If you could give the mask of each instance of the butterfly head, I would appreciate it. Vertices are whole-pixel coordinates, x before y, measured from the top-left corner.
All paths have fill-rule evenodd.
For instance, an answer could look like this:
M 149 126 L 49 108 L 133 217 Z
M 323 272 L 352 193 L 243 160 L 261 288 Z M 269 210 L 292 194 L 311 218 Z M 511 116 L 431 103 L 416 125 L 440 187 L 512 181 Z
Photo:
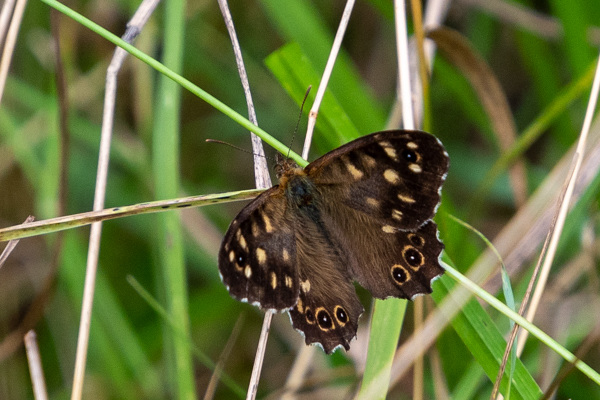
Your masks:
M 297 163 L 290 158 L 286 157 L 279 153 L 276 153 L 276 159 L 275 172 L 277 177 L 280 181 L 285 180 L 285 178 L 291 175 L 295 175 L 301 172 L 302 170 Z

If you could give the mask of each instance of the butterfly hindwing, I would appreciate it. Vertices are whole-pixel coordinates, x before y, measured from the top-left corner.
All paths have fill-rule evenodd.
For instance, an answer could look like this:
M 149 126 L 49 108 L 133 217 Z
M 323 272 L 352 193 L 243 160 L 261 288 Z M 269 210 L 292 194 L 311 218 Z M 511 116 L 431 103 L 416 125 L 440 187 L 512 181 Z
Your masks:
M 445 272 L 439 263 L 439 257 L 444 245 L 438 240 L 436 224 L 430 220 L 414 231 L 404 231 L 386 224 L 386 221 L 371 217 L 361 212 L 343 207 L 329 209 L 333 224 L 340 224 L 339 235 L 343 237 L 338 241 L 346 245 L 345 251 L 351 255 L 345 265 L 351 277 L 371 293 L 375 297 L 384 299 L 388 297 L 411 299 L 417 295 L 431 293 L 431 281 Z
M 347 262 L 347 254 L 339 244 L 330 228 L 324 225 L 319 211 L 297 212 L 296 226 L 297 263 L 300 285 L 300 294 L 296 306 L 289 311 L 294 328 L 302 332 L 307 344 L 319 343 L 328 354 L 341 345 L 348 351 L 350 342 L 356 335 L 358 320 L 364 309 L 357 296 L 351 278 L 345 269 L 339 267 Z M 316 203 L 321 200 L 315 198 Z
M 327 198 L 331 198 L 351 208 L 387 221 L 389 225 L 405 230 L 416 229 L 433 216 L 440 199 L 440 189 L 448 169 L 448 156 L 440 142 L 433 136 L 425 132 L 399 130 L 374 133 L 351 142 L 332 151 L 308 165 L 305 171 Z
M 286 200 L 279 187 L 275 186 L 260 195 L 245 207 L 231 224 L 224 238 L 219 254 L 219 267 L 222 279 L 232 296 L 239 300 L 257 304 L 264 309 L 285 310 L 295 305 L 298 298 L 299 286 L 296 258 L 296 248 L 293 222 L 287 214 Z

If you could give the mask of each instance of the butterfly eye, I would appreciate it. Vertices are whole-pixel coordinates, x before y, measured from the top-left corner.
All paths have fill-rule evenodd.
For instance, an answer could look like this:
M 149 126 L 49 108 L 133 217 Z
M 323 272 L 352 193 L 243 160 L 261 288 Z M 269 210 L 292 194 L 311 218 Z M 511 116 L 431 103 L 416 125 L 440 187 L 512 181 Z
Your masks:
M 333 322 L 329 314 L 326 310 L 322 308 L 322 309 L 318 310 L 317 315 L 317 320 L 320 328 L 324 330 L 328 330 L 332 328 L 333 326 Z
M 423 257 L 420 252 L 413 248 L 408 248 L 403 252 L 403 256 L 407 263 L 412 267 L 419 267 L 423 262 Z
M 418 158 L 416 153 L 413 151 L 408 149 L 404 149 L 406 150 L 403 150 L 402 155 L 403 159 L 409 162 L 416 162 Z
M 401 284 L 405 283 L 408 279 L 408 275 L 406 270 L 399 265 L 394 265 L 392 268 L 392 276 L 395 281 L 400 284 Z
M 347 321 L 348 323 L 348 318 L 347 314 L 344 309 L 340 306 L 336 306 L 335 309 L 335 315 L 337 320 L 340 325 L 344 326 Z

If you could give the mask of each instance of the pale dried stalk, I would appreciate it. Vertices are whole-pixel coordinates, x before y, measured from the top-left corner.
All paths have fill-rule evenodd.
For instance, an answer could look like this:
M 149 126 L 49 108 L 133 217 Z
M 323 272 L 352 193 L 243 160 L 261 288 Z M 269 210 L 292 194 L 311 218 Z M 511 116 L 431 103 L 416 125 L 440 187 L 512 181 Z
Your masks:
M 4 47 L 0 64 L 0 104 L 2 99 L 5 85 L 12 57 L 23 15 L 27 1 L 28 0 L 18 0 L 12 15 L 12 19 L 4 45 Z M 8 1 L 3 9 L 2 22 L 8 18 L 11 4 Z
M 311 365 L 311 361 L 315 352 L 315 346 L 302 346 L 296 359 L 288 375 L 284 389 L 284 393 L 280 397 L 281 400 L 292 400 L 296 398 L 296 394 L 304 381 L 306 372 Z
M 222 352 L 215 367 L 206 389 L 204 397 L 204 400 L 212 400 L 214 397 L 218 383 L 222 373 L 224 364 L 229 357 L 236 341 L 242 330 L 243 323 L 245 319 L 243 313 L 237 320 Z
M 600 90 L 600 61 L 597 65 L 596 72 L 581 133 L 573 159 L 572 163 L 573 167 L 573 172 L 571 177 L 567 176 L 566 189 L 565 194 L 560 207 L 556 224 L 549 245 L 547 254 L 542 267 L 540 276 L 529 307 L 527 311 L 526 318 L 530 322 L 533 320 L 546 285 L 550 270 L 566 218 L 567 213 L 569 209 L 575 186 L 583 160 L 584 152 L 592 121 L 595 111 Z M 528 336 L 528 332 L 524 329 L 519 336 L 517 354 L 521 354 Z
M 90 233 L 82 307 L 79 330 L 71 399 L 78 400 L 82 398 L 83 385 L 89 340 L 91 317 L 100 246 L 102 223 L 98 222 L 92 224 Z M 107 70 L 103 117 L 93 211 L 99 211 L 103 209 L 106 189 L 114 113 L 117 83 L 117 75 L 128 53 L 120 48 L 116 48 L 113 58 Z M 130 44 L 140 32 L 160 0 L 144 0 L 129 23 L 123 39 Z
M 35 332 L 31 330 L 24 335 L 24 340 L 28 362 L 34 395 L 35 400 L 47 400 L 48 398 L 47 392 L 39 349 Z
M 308 159 L 314 128 L 316 124 L 316 119 L 318 115 L 318 111 L 322 100 L 338 54 L 351 15 L 355 0 L 348 0 L 344 9 L 328 59 L 323 73 L 321 79 L 313 105 L 309 113 L 308 125 L 302 154 L 302 158 L 306 160 Z
M 0 12 L 0 44 L 3 44 L 9 24 L 10 18 L 12 14 L 15 4 L 15 0 L 6 0 L 4 3 Z
M 250 121 L 257 125 L 257 120 L 245 67 L 241 50 L 229 8 L 226 0 L 217 0 L 222 14 L 231 40 L 242 85 L 247 103 L 249 117 Z M 254 363 L 247 394 L 247 399 L 255 399 L 264 359 L 270 326 L 273 314 L 273 312 L 268 309 L 265 314 Z M 261 140 L 257 136 L 251 133 L 254 157 L 255 179 L 257 188 L 267 188 L 272 186 Z
M 422 88 L 418 71 L 418 62 L 417 57 L 411 56 L 409 60 L 411 71 L 411 83 L 413 103 L 413 111 L 415 122 L 415 126 L 421 126 L 421 122 L 423 118 L 423 109 Z M 450 0 L 429 0 L 424 15 L 424 21 L 423 25 L 425 30 L 433 30 L 441 25 L 447 14 L 450 4 Z M 402 115 L 401 109 L 402 103 L 400 96 L 397 95 L 388 119 L 386 125 L 386 129 L 396 129 L 401 125 Z M 433 60 L 436 48 L 435 43 L 431 40 L 426 38 L 423 44 L 425 55 L 425 63 L 429 68 L 429 73 L 433 65 Z M 413 54 L 414 47 L 409 47 L 409 54 Z
M 224 19 L 232 44 L 238 70 L 246 99 L 249 119 L 252 123 L 258 126 L 258 124 L 247 75 L 240 46 L 237 37 L 231 14 L 226 0 L 219 0 L 218 3 Z M 265 157 L 261 139 L 253 133 L 251 133 L 254 161 L 256 187 L 265 189 L 272 186 Z
M 397 0 L 394 2 L 395 20 L 395 28 L 397 44 L 397 58 L 399 69 L 399 89 L 397 92 L 397 100 L 402 104 L 402 120 L 404 129 L 415 129 L 415 124 L 413 106 L 413 102 L 410 78 L 409 54 L 408 49 L 408 38 L 406 28 L 406 21 L 405 2 L 402 0 Z
M 17 245 L 20 240 L 21 239 L 13 239 L 15 240 L 10 240 L 0 255 L 0 268 L 3 268 L 2 267 L 8 258 L 11 253 Z M 34 216 L 28 216 L 24 222 L 22 223 L 25 224 L 29 223 L 34 220 Z

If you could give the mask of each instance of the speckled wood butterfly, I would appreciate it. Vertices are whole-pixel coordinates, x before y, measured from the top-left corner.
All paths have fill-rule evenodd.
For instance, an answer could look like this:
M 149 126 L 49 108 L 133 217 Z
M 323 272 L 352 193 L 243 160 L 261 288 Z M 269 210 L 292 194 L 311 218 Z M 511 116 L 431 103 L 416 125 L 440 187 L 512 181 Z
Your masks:
M 290 160 L 279 163 L 277 173 L 280 183 L 261 194 L 244 208 L 232 222 L 225 236 L 219 254 L 219 268 L 223 281 L 234 298 L 252 303 L 264 309 L 288 310 L 293 326 L 304 334 L 306 343 L 319 343 L 328 354 L 340 345 L 349 350 L 349 343 L 356 335 L 359 317 L 364 310 L 357 296 L 352 281 L 356 281 L 378 298 L 394 297 L 411 299 L 418 295 L 432 292 L 430 281 L 444 273 L 438 259 L 443 247 L 437 236 L 437 225 L 431 220 L 440 201 L 440 191 L 449 167 L 448 155 L 439 140 L 427 133 L 419 131 L 396 130 L 374 133 L 357 139 L 328 153 L 302 169 Z

